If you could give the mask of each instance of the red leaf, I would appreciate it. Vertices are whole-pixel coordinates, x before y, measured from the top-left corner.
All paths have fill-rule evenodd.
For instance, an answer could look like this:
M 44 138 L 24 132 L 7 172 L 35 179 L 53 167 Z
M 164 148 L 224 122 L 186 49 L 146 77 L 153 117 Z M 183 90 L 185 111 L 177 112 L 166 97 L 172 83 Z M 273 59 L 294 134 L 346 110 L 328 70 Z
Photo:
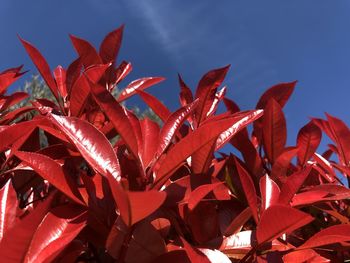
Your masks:
M 250 207 L 246 207 L 238 216 L 237 215 L 226 229 L 224 233 L 225 236 L 229 236 L 237 233 L 242 229 L 245 223 L 249 220 L 252 215 L 252 212 Z
M 196 110 L 196 115 L 197 125 L 207 118 L 207 114 L 210 109 L 215 97 L 216 90 L 222 83 L 230 66 L 229 64 L 228 66 L 221 68 L 212 70 L 206 73 L 200 80 L 196 91 L 195 98 L 199 98 L 199 104 Z
M 76 182 L 74 180 L 69 174 L 66 174 L 62 166 L 52 159 L 44 155 L 35 153 L 18 151 L 14 154 L 24 162 L 31 167 L 42 177 L 70 198 L 79 204 L 85 205 L 78 191 Z
M 323 263 L 330 262 L 330 260 L 320 256 L 320 255 L 313 250 L 311 249 L 307 249 L 305 250 L 297 251 L 293 251 L 283 256 L 283 262 L 286 263 L 305 262 L 312 262 Z
M 130 62 L 123 61 L 118 67 L 115 73 L 115 84 L 117 84 L 121 82 L 131 71 L 132 70 L 132 66 Z
M 21 116 L 21 115 L 26 113 L 35 109 L 34 107 L 30 106 L 26 106 L 24 107 L 18 108 L 10 112 L 3 116 L 1 116 L 0 123 L 1 124 L 8 124 L 15 119 Z
M 103 63 L 95 48 L 87 41 L 83 39 L 70 35 L 70 38 L 76 51 L 81 59 L 82 64 L 84 65 L 85 69 L 92 65 L 101 64 Z
M 125 262 L 132 263 L 139 263 L 141 258 L 143 262 L 152 262 L 158 256 L 166 252 L 166 246 L 164 241 L 155 228 L 148 222 L 143 222 L 137 225 L 136 229 L 133 232 L 133 237 L 128 246 L 126 255 Z
M 5 110 L 14 105 L 27 98 L 28 98 L 29 95 L 27 93 L 23 92 L 16 92 L 8 96 L 4 96 L 1 98 L 5 100 L 3 104 L 0 103 L 0 112 Z
M 40 224 L 32 237 L 31 243 L 26 253 L 24 262 L 42 262 L 56 254 L 56 255 L 79 234 L 81 230 L 85 227 L 87 216 L 86 212 L 80 212 L 82 211 L 66 204 L 66 206 L 57 207 L 47 214 Z
M 274 180 L 284 181 L 286 179 L 291 163 L 292 159 L 294 158 L 298 151 L 298 148 L 292 147 L 288 147 L 284 149 L 284 150 L 277 158 L 274 163 L 272 167 L 271 174 L 271 178 Z
M 322 135 L 321 129 L 311 121 L 300 130 L 298 134 L 297 141 L 297 146 L 299 150 L 298 153 L 298 160 L 301 165 L 303 165 L 309 160 L 316 150 L 318 146 L 320 143 Z
M 61 96 L 61 97 L 65 99 L 67 96 L 68 95 L 66 87 L 66 72 L 64 68 L 62 66 L 58 66 L 54 71 L 54 76 L 56 84 L 56 85 Z
M 153 111 L 156 115 L 158 115 L 160 119 L 164 122 L 166 121 L 171 114 L 170 110 L 160 101 L 155 97 L 152 95 L 147 93 L 140 90 L 137 90 L 137 92 L 140 96 L 147 104 Z
M 8 230 L 4 236 L 0 243 L 0 256 L 2 261 L 12 263 L 23 262 L 24 259 L 30 245 L 33 236 L 35 232 L 50 208 L 52 200 L 53 194 L 43 201 L 39 203 L 36 208 L 16 224 L 16 226 Z
M 191 89 L 187 86 L 181 77 L 179 73 L 178 76 L 178 77 L 180 88 L 181 88 L 180 95 L 180 102 L 183 107 L 193 102 L 193 97 Z
M 20 40 L 22 43 L 28 54 L 37 68 L 43 78 L 48 86 L 55 97 L 58 102 L 59 98 L 56 84 L 51 72 L 50 68 L 44 57 L 41 54 L 32 44 L 20 38 Z
M 237 133 L 231 138 L 230 143 L 240 151 L 247 166 L 252 174 L 258 177 L 260 177 L 263 172 L 262 162 L 261 158 L 249 137 L 247 129 L 242 129 L 241 131 Z
M 88 163 L 98 172 L 104 176 L 109 177 L 108 172 L 118 181 L 120 180 L 120 169 L 118 160 L 111 145 L 104 135 L 88 122 L 72 117 L 67 117 L 50 114 L 49 117 L 52 122 L 71 140 Z
M 281 191 L 278 202 L 280 204 L 287 205 L 292 199 L 304 182 L 310 173 L 310 172 L 312 168 L 311 165 L 304 170 L 299 171 L 295 173 L 288 177 L 287 177 L 286 181 L 282 184 Z
M 0 152 L 4 151 L 4 150 L 23 136 L 28 133 L 30 133 L 44 120 L 40 119 L 35 119 L 37 120 L 33 120 L 14 124 L 1 131 L 0 132 Z
M 190 194 L 188 201 L 188 208 L 191 210 L 193 210 L 202 199 L 217 187 L 220 185 L 222 185 L 222 181 L 218 183 L 208 184 L 202 185 L 198 187 L 193 191 Z
M 100 46 L 99 53 L 99 54 L 103 61 L 103 63 L 107 63 L 114 62 L 116 59 L 118 55 L 122 40 L 124 25 L 122 25 L 122 26 L 115 30 L 107 34 L 107 35 L 102 42 Z
M 125 143 L 128 148 L 135 157 L 138 158 L 138 148 L 137 141 L 133 132 L 133 128 L 130 123 L 128 118 L 125 113 L 123 108 L 115 99 L 112 94 L 103 87 L 97 84 L 90 83 L 92 93 L 96 101 L 104 112 L 105 112 L 112 123 L 114 127 Z
M 260 98 L 256 106 L 256 109 L 264 109 L 270 100 L 273 99 L 279 104 L 281 108 L 283 108 L 291 95 L 293 92 L 297 81 L 293 81 L 295 82 L 285 83 L 281 83 L 273 86 L 266 91 Z
M 190 260 L 190 262 L 199 263 L 211 263 L 211 262 L 204 254 L 187 242 L 184 238 L 180 236 L 182 243 L 187 255 Z
M 244 169 L 236 158 L 235 159 L 235 163 L 243 189 L 246 198 L 250 208 L 251 208 L 252 212 L 255 222 L 259 222 L 258 217 L 257 200 L 257 196 L 256 191 L 253 180 L 252 179 L 249 173 Z
M 122 214 L 122 217 L 125 223 L 130 226 L 145 218 L 149 215 L 155 211 L 162 205 L 165 200 L 166 196 L 166 192 L 160 192 L 153 190 L 149 191 L 141 192 L 130 192 L 132 191 L 127 192 L 129 205 L 130 209 L 128 216 Z
M 336 142 L 340 160 L 343 164 L 343 165 L 348 166 L 350 163 L 350 130 L 346 124 L 342 121 L 328 114 L 327 115 L 328 122 L 333 132 L 334 137 L 334 141 Z
M 16 219 L 18 204 L 17 195 L 12 185 L 11 180 L 8 180 L 5 185 L 1 188 L 0 193 L 0 242 L 8 230 L 9 229 L 14 226 Z
M 19 78 L 22 74 L 18 74 L 20 73 L 9 71 L 11 72 L 5 72 L 0 73 L 0 95 L 1 95 L 6 92 L 7 88 Z
M 298 249 L 305 249 L 323 246 L 337 243 L 346 242 L 350 241 L 350 225 L 334 225 L 322 230 L 318 232 L 310 238 L 302 245 L 297 248 Z
M 313 157 L 317 164 L 321 166 L 328 174 L 333 180 L 331 181 L 335 181 L 336 175 L 335 171 L 334 171 L 332 166 L 329 161 L 322 156 L 316 153 L 314 153 Z
M 155 142 L 158 140 L 159 136 L 159 132 L 160 128 L 159 128 L 158 124 L 146 118 L 140 122 L 141 126 L 142 136 L 143 140 L 142 153 L 142 160 L 144 167 L 148 167 L 148 166 L 153 159 L 154 159 L 157 148 L 157 144 Z
M 155 184 L 151 187 L 156 188 L 161 187 L 178 167 L 183 163 L 183 161 L 191 155 L 210 141 L 217 137 L 224 131 L 236 123 L 237 119 L 236 117 L 227 117 L 227 118 L 213 122 L 209 122 L 203 125 L 185 137 L 172 147 L 167 153 L 166 157 L 160 162 L 160 166 L 156 174 Z
M 240 232 L 224 238 L 222 243 L 219 249 L 226 254 L 230 255 L 231 258 L 238 259 L 242 259 L 252 248 L 254 244 L 254 240 L 252 240 L 252 232 L 253 231 L 250 230 L 246 231 L 242 231 Z
M 119 102 L 123 101 L 132 96 L 136 94 L 137 91 L 141 90 L 141 91 L 158 83 L 159 83 L 165 79 L 161 77 L 146 77 L 144 78 L 138 79 L 131 82 L 127 87 L 123 89 L 119 96 L 118 101 Z
M 215 94 L 215 97 L 213 102 L 207 114 L 207 116 L 209 116 L 215 114 L 216 112 L 220 101 L 223 100 L 224 96 L 225 96 L 227 87 L 225 86 Z
M 89 81 L 94 83 L 98 82 L 105 72 L 109 65 L 96 65 L 89 68 L 77 79 L 72 87 L 70 95 L 70 110 L 72 116 L 78 116 L 82 111 L 85 103 L 87 99 L 90 94 L 90 88 Z
M 230 113 L 235 113 L 240 111 L 240 109 L 238 105 L 233 101 L 227 98 L 223 98 L 224 103 L 227 109 Z
M 280 190 L 277 184 L 276 184 L 267 174 L 262 177 L 261 177 L 259 185 L 260 187 L 261 197 L 262 201 L 261 208 L 261 214 L 269 207 L 276 204 L 278 202 L 280 194 Z
M 184 107 L 183 107 L 171 114 L 164 124 L 159 135 L 159 141 L 158 145 L 157 156 L 160 156 L 166 149 L 170 144 L 175 134 L 193 111 L 198 104 L 198 101 L 196 101 Z
M 315 203 L 329 201 L 346 199 L 350 198 L 350 190 L 347 188 L 339 185 L 331 184 L 321 184 L 323 185 L 318 185 L 311 188 L 304 192 L 295 195 L 291 203 L 292 206 L 298 206 Z
M 271 163 L 274 163 L 277 158 L 283 151 L 286 141 L 286 123 L 282 109 L 276 101 L 272 99 L 268 103 L 264 111 L 263 121 L 263 144 L 265 152 Z
M 279 205 L 273 205 L 268 208 L 261 217 L 260 223 L 258 224 L 256 234 L 259 245 L 279 237 L 283 234 L 292 232 L 297 229 L 313 221 L 313 217 L 305 213 L 293 208 L 285 206 Z
M 220 149 L 222 147 L 229 141 L 230 141 L 233 136 L 244 128 L 248 125 L 253 122 L 259 118 L 263 115 L 263 111 L 261 110 L 252 110 L 254 111 L 249 111 L 239 112 L 231 116 L 236 118 L 236 122 L 229 128 L 220 134 L 220 135 L 216 142 L 216 150 Z
M 73 85 L 80 75 L 82 68 L 82 66 L 81 59 L 79 58 L 75 60 L 68 66 L 66 73 L 66 89 L 68 94 L 71 94 L 71 90 Z

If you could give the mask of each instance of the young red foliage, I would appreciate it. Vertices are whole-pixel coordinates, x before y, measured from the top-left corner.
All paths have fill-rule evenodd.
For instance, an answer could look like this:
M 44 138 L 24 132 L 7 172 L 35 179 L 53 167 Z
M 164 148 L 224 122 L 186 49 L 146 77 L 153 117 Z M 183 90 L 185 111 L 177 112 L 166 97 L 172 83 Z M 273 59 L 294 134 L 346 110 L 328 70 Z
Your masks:
M 327 120 L 314 119 L 300 130 L 295 147 L 287 145 L 287 129 L 283 109 L 295 87 L 296 82 L 277 84 L 266 91 L 259 100 L 255 110 L 241 111 L 237 104 L 226 96 L 227 86 L 217 90 L 223 84 L 229 66 L 210 71 L 202 77 L 196 90 L 192 91 L 179 75 L 180 95 L 180 108 L 173 112 L 155 97 L 143 91 L 165 79 L 161 77 L 140 78 L 126 85 L 117 99 L 110 93 L 132 70 L 131 63 L 124 61 L 117 66 L 116 61 L 119 54 L 124 26 L 121 26 L 107 35 L 102 42 L 98 51 L 86 40 L 70 36 L 79 57 L 66 68 L 59 66 L 52 73 L 45 59 L 33 45 L 21 39 L 22 43 L 38 70 L 56 98 L 55 102 L 43 98 L 32 101 L 32 105 L 14 110 L 10 108 L 28 96 L 23 93 L 5 94 L 10 85 L 23 75 L 22 67 L 7 69 L 0 74 L 0 258 L 7 262 L 120 262 L 124 263 L 189 262 L 322 262 L 350 260 L 349 245 L 350 190 L 337 175 L 350 176 L 350 131 L 347 125 L 337 118 L 327 114 Z M 120 103 L 138 93 L 163 121 L 161 125 L 148 119 L 140 119 Z M 323 155 L 316 153 L 322 137 L 322 131 L 335 141 Z M 229 143 L 236 148 L 231 154 L 219 150 Z M 219 103 L 224 103 L 228 111 L 220 111 Z M 247 125 L 253 125 L 253 135 L 249 135 Z M 331 159 L 332 152 L 338 156 L 338 160 Z M 30 111 L 34 113 L 31 118 L 24 114 Z

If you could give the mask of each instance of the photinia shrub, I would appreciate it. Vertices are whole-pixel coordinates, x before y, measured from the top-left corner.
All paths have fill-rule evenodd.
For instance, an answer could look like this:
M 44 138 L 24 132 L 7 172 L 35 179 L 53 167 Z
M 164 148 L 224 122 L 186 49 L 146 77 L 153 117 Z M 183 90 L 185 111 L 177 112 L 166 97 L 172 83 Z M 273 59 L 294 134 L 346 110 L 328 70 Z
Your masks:
M 230 66 L 209 71 L 201 78 L 194 94 L 179 75 L 179 98 L 181 107 L 173 112 L 145 90 L 165 79 L 158 77 L 144 77 L 127 84 L 120 84 L 133 68 L 128 61 L 116 62 L 122 38 L 123 26 L 105 36 L 98 51 L 87 41 L 74 36 L 69 36 L 79 57 L 66 68 L 59 66 L 52 71 L 44 58 L 33 45 L 21 38 L 22 44 L 53 94 L 55 101 L 43 98 L 32 101 L 32 105 L 13 109 L 13 105 L 27 98 L 28 94 L 20 92 L 7 95 L 6 91 L 11 84 L 23 75 L 22 67 L 8 69 L 0 73 L 0 257 L 3 262 L 137 262 L 143 263 L 180 262 L 340 262 L 350 259 L 349 190 L 344 184 L 350 173 L 350 130 L 340 119 L 327 114 L 325 119 L 313 119 L 299 130 L 295 146 L 286 146 L 287 132 L 283 108 L 294 90 L 296 82 L 278 84 L 268 89 L 259 99 L 255 109 L 242 112 L 235 102 L 226 97 L 226 87 L 221 88 Z M 162 121 L 161 125 L 146 118 L 142 120 L 120 103 L 134 95 L 140 96 Z M 324 132 L 333 142 L 322 155 L 316 152 Z M 125 87 L 116 99 L 111 93 L 116 85 Z M 219 151 L 226 144 L 231 144 L 236 150 L 232 153 Z M 226 112 L 220 113 L 216 110 L 221 102 L 226 106 Z

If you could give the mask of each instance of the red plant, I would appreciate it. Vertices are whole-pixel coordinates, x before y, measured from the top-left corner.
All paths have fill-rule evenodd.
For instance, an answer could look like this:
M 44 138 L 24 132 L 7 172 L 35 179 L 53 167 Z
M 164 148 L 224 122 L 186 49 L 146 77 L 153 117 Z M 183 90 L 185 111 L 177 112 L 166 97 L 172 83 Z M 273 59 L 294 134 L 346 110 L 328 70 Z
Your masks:
M 110 93 L 131 71 L 131 63 L 123 61 L 118 65 L 116 61 L 122 38 L 123 26 L 105 36 L 98 52 L 88 41 L 70 36 L 79 57 L 66 69 L 59 65 L 52 73 L 45 59 L 33 45 L 21 39 L 23 45 L 57 100 L 38 99 L 29 106 L 12 111 L 8 108 L 28 96 L 21 93 L 5 95 L 7 87 L 21 76 L 20 67 L 0 73 L 0 185 L 0 258 L 4 262 L 227 262 L 340 262 L 350 259 L 349 190 L 339 178 L 350 176 L 350 130 L 342 121 L 330 115 L 325 119 L 313 119 L 299 131 L 295 147 L 286 147 L 287 132 L 283 109 L 297 82 L 276 84 L 262 95 L 254 110 L 241 111 L 235 102 L 225 96 L 226 86 L 219 91 L 230 66 L 210 71 L 202 77 L 194 95 L 179 75 L 181 108 L 173 112 L 145 90 L 163 80 L 159 77 L 141 78 L 125 86 L 117 100 Z M 139 119 L 119 102 L 138 94 L 163 121 L 162 127 L 148 119 Z M 334 142 L 323 155 L 316 153 L 323 131 Z M 240 152 L 239 156 L 218 151 L 226 144 L 231 144 Z M 228 111 L 218 114 L 217 109 L 222 101 Z M 253 124 L 252 135 L 247 131 L 248 124 Z M 339 162 L 330 157 L 334 154 L 338 156 Z

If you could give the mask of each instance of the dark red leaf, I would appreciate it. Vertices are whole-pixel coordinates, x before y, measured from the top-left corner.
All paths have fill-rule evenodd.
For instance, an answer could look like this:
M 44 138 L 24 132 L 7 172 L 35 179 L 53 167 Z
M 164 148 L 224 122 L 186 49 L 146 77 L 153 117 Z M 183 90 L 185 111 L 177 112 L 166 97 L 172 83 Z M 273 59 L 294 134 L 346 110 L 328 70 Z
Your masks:
M 298 155 L 298 160 L 301 165 L 303 165 L 309 160 L 316 150 L 318 146 L 320 143 L 322 135 L 321 129 L 311 121 L 306 125 L 299 131 L 297 139 Z
M 343 186 L 334 184 L 321 184 L 323 185 L 318 185 L 311 188 L 304 192 L 295 195 L 291 203 L 292 206 L 299 206 L 304 205 L 321 202 L 346 199 L 350 198 L 350 190 L 347 188 Z
M 199 98 L 199 104 L 196 110 L 196 115 L 197 125 L 203 121 L 207 117 L 207 113 L 208 113 L 215 98 L 216 89 L 221 85 L 225 77 L 230 65 L 222 68 L 212 70 L 206 73 L 200 80 L 196 91 L 195 98 Z
M 226 229 L 224 233 L 225 236 L 230 236 L 235 234 L 239 232 L 243 227 L 245 223 L 249 220 L 252 215 L 252 212 L 250 207 L 246 207 L 238 216 L 237 215 L 234 219 Z
M 257 197 L 256 190 L 254 184 L 254 183 L 250 175 L 242 166 L 237 159 L 235 159 L 235 163 L 236 167 L 243 189 L 246 198 L 249 206 L 251 209 L 255 222 L 259 222 L 258 218 Z
M 4 94 L 9 86 L 17 80 L 17 79 L 23 74 L 15 71 L 10 71 L 8 72 L 4 72 L 0 73 L 0 95 Z
M 87 69 L 75 82 L 71 89 L 70 98 L 70 110 L 72 116 L 78 116 L 82 111 L 85 103 L 90 93 L 90 88 L 89 81 L 94 83 L 98 82 L 105 72 L 109 65 L 103 65 L 99 65 L 93 66 Z
M 224 103 L 226 107 L 229 112 L 234 113 L 239 112 L 240 110 L 239 106 L 233 101 L 227 98 L 223 98 Z
M 266 91 L 260 98 L 256 106 L 256 109 L 264 109 L 270 100 L 273 99 L 279 104 L 281 108 L 283 108 L 291 95 L 293 92 L 297 81 L 286 83 L 281 83 L 273 86 Z
M 337 147 L 339 154 L 340 161 L 344 164 L 342 165 L 348 166 L 350 163 L 350 130 L 346 124 L 344 122 L 339 119 L 327 114 L 327 116 L 328 122 L 333 132 L 334 138 L 334 140 L 337 145 Z
M 92 93 L 96 101 L 104 112 L 105 112 L 112 123 L 113 123 L 114 127 L 125 143 L 128 148 L 137 159 L 138 155 L 138 148 L 137 141 L 133 132 L 133 128 L 130 123 L 128 118 L 125 113 L 122 106 L 116 101 L 112 94 L 103 87 L 97 84 L 90 83 Z
M 285 118 L 280 105 L 275 100 L 271 99 L 268 103 L 264 111 L 264 115 L 262 120 L 263 130 L 262 129 L 263 137 L 263 144 L 265 152 L 271 163 L 274 163 L 278 156 L 283 152 L 286 141 L 287 132 L 286 129 L 286 123 Z
M 190 262 L 207 263 L 212 263 L 204 254 L 187 242 L 184 238 L 180 236 L 182 243 L 187 255 L 190 260 Z
M 294 196 L 302 185 L 310 173 L 312 168 L 311 166 L 310 166 L 305 169 L 297 172 L 296 172 L 287 178 L 286 180 L 283 184 L 282 183 L 280 196 L 278 202 L 280 204 L 287 205 L 292 200 Z
M 4 96 L 3 99 L 5 100 L 3 104 L 0 103 L 0 112 L 5 110 L 14 105 L 27 98 L 28 98 L 29 95 L 27 93 L 23 92 L 16 92 L 8 96 Z
M 118 102 L 119 102 L 123 101 L 132 96 L 136 94 L 138 90 L 144 90 L 164 80 L 164 78 L 160 77 L 147 77 L 139 79 L 138 79 L 131 82 L 127 87 L 123 89 L 118 98 Z
M 102 42 L 100 46 L 99 53 L 100 56 L 103 62 L 103 63 L 107 63 L 114 62 L 116 59 L 118 55 L 121 44 L 123 33 L 124 25 L 122 25 L 122 26 L 115 30 L 107 34 L 107 35 Z
M 261 217 L 261 219 L 257 227 L 256 235 L 259 244 L 262 244 L 266 242 L 270 241 L 279 237 L 283 234 L 292 232 L 297 229 L 313 221 L 313 217 L 305 213 L 293 208 L 285 206 L 279 205 L 273 205 L 268 208 Z
M 272 167 L 271 174 L 271 178 L 274 180 L 284 181 L 290 170 L 291 162 L 293 158 L 297 155 L 298 149 L 299 148 L 292 147 L 288 147 L 284 149 L 284 150 L 277 158 L 274 163 Z
M 83 39 L 70 35 L 70 38 L 76 51 L 81 59 L 82 64 L 84 65 L 85 69 L 92 65 L 101 64 L 103 63 L 99 55 L 94 47 L 87 41 Z
M 160 101 L 155 97 L 152 95 L 141 90 L 137 90 L 137 92 L 140 96 L 153 111 L 160 119 L 164 122 L 168 119 L 171 114 L 171 111 Z
M 164 241 L 156 229 L 148 222 L 143 222 L 137 225 L 136 229 L 133 232 L 133 237 L 128 246 L 126 255 L 125 262 L 130 263 L 139 263 L 140 261 L 147 262 L 152 262 L 158 256 L 166 252 L 166 246 Z
M 160 156 L 166 149 L 170 144 L 175 134 L 193 111 L 198 104 L 198 101 L 196 101 L 184 107 L 183 107 L 171 114 L 164 124 L 159 135 L 159 141 L 158 145 L 157 156 Z
M 74 201 L 79 204 L 84 205 L 82 198 L 78 192 L 77 185 L 73 178 L 70 174 L 66 174 L 62 166 L 58 163 L 52 159 L 44 155 L 35 153 L 18 151 L 15 154 L 17 157 L 31 167 L 42 177 Z
M 0 152 L 4 151 L 4 150 L 23 136 L 28 133 L 30 133 L 44 120 L 40 119 L 36 119 L 38 120 L 33 120 L 14 124 L 1 131 L 0 132 Z
M 59 99 L 57 87 L 54 79 L 51 73 L 50 67 L 49 66 L 45 59 L 37 49 L 30 43 L 20 38 L 20 40 L 22 43 L 28 54 L 37 68 L 43 78 L 53 94 L 57 100 L 58 101 Z
M 180 93 L 180 102 L 183 107 L 193 102 L 193 97 L 191 89 L 187 86 L 181 77 L 180 74 L 178 74 L 178 78 L 180 87 L 181 88 Z
M 310 238 L 302 245 L 297 249 L 305 249 L 323 246 L 336 243 L 346 242 L 350 241 L 350 225 L 334 225 L 322 230 L 318 232 Z
M 193 191 L 190 194 L 188 201 L 188 208 L 191 210 L 193 210 L 202 199 L 217 187 L 223 183 L 221 182 L 217 183 L 209 184 L 202 185 L 198 187 Z
M 115 84 L 117 84 L 121 82 L 131 71 L 132 70 L 132 66 L 130 62 L 123 61 L 118 67 L 115 73 Z
M 73 85 L 80 75 L 81 74 L 82 66 L 83 66 L 80 58 L 78 58 L 72 62 L 68 67 L 66 73 L 66 89 L 68 94 L 71 94 L 71 90 Z

